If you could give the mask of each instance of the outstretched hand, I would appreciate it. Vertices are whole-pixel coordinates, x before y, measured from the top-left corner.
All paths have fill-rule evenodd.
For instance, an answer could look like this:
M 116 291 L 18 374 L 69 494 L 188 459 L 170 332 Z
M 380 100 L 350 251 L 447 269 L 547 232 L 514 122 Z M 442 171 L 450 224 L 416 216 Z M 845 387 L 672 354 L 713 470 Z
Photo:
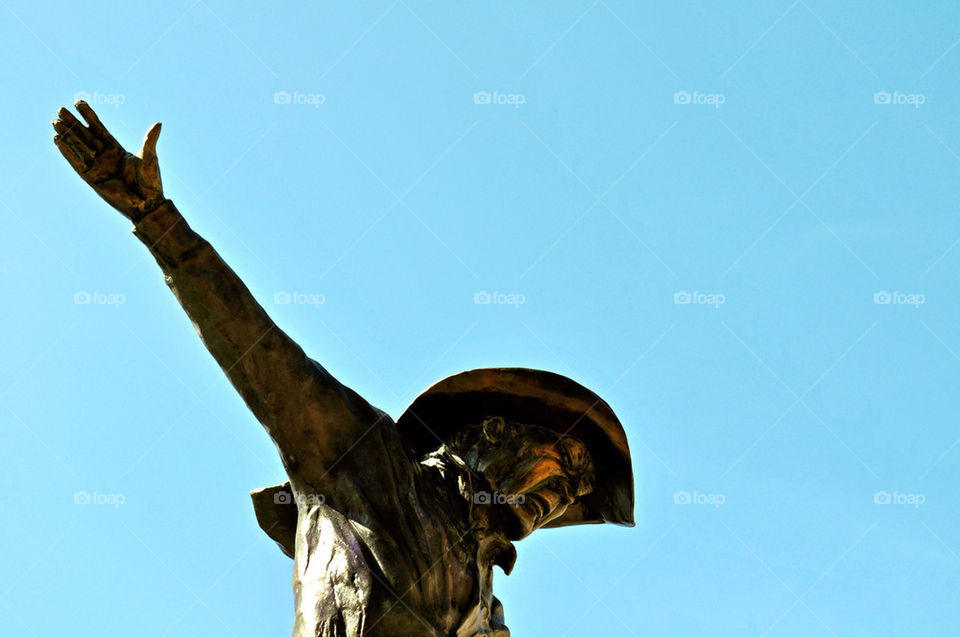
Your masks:
M 74 106 L 87 123 L 87 127 L 65 108 L 61 108 L 52 123 L 56 133 L 53 139 L 57 147 L 76 172 L 106 201 L 130 220 L 135 221 L 164 201 L 160 173 L 156 151 L 156 144 L 162 125 L 156 122 L 146 134 L 140 151 L 135 155 L 126 151 L 104 126 L 92 108 L 85 101 L 79 100 Z

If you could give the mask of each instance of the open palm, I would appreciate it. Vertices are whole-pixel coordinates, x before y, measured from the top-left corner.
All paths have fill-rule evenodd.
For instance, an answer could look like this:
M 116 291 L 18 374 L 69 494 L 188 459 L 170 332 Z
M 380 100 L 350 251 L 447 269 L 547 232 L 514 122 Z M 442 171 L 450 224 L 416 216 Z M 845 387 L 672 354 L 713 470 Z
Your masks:
M 54 143 L 73 168 L 103 199 L 129 219 L 135 221 L 164 201 L 162 186 L 156 150 L 156 144 L 161 128 L 160 122 L 153 125 L 146 134 L 140 151 L 135 155 L 127 152 L 104 126 L 92 108 L 85 101 L 79 100 L 74 106 L 87 123 L 87 127 L 65 108 L 61 108 L 52 123 L 55 130 Z

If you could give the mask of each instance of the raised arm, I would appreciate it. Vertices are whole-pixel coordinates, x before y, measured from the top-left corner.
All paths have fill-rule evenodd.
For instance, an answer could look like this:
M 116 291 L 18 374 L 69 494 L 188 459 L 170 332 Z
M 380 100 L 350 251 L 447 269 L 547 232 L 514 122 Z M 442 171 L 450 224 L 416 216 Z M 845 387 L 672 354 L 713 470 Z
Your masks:
M 227 265 L 208 242 L 192 230 L 171 201 L 164 198 L 156 150 L 161 124 L 157 123 L 147 132 L 140 152 L 135 156 L 125 151 L 84 101 L 75 104 L 87 127 L 64 108 L 53 123 L 56 134 L 53 141 L 72 167 L 99 195 L 134 224 L 134 234 L 145 243 L 161 267 L 167 283 L 190 318 L 206 346 L 245 401 L 279 447 L 288 474 L 294 479 L 301 477 L 315 483 L 372 428 L 390 421 L 387 417 L 305 355 L 301 347 L 277 327 L 233 270 Z

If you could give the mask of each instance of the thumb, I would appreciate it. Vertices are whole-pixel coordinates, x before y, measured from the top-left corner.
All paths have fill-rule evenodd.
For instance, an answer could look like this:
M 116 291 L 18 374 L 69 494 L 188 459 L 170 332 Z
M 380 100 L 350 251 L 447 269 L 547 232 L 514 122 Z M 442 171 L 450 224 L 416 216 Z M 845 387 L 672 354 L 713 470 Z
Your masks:
M 138 155 L 146 164 L 156 163 L 157 159 L 156 150 L 156 144 L 161 130 L 162 124 L 158 121 L 149 129 L 145 135 L 141 149 Z
M 161 123 L 157 122 L 150 128 L 146 134 L 140 151 L 138 155 L 142 161 L 140 173 L 147 187 L 158 192 L 162 192 L 161 180 L 158 160 L 156 152 L 156 145 L 161 129 Z

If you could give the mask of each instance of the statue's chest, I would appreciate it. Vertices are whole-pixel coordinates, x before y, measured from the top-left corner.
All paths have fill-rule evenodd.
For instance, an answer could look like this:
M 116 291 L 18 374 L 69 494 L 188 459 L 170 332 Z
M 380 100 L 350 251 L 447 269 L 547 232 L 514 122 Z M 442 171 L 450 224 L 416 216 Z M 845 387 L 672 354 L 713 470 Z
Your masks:
M 399 634 L 441 636 L 453 634 L 477 604 L 479 592 L 476 566 L 470 545 L 439 523 L 414 514 L 412 523 L 395 522 L 390 529 L 368 527 L 351 520 L 329 506 L 320 505 L 305 511 L 301 510 L 297 531 L 294 583 L 297 611 L 295 636 L 336 634 L 355 635 Z

